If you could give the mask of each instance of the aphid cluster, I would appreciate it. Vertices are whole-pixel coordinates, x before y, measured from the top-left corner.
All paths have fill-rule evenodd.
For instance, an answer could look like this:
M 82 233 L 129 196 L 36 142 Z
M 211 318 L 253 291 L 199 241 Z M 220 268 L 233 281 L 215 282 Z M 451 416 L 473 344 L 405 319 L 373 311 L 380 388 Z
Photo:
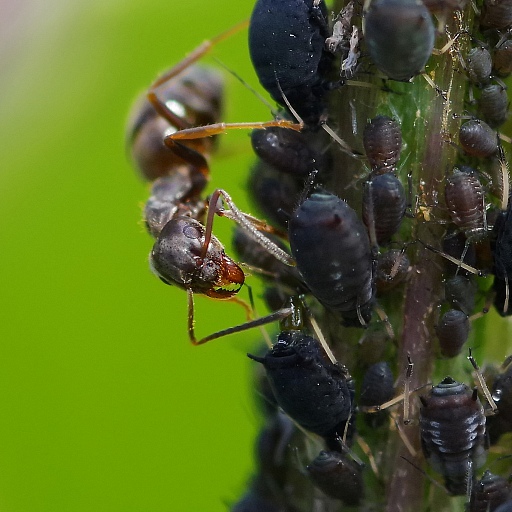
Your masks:
M 465 355 L 471 346 L 480 348 L 479 358 L 486 359 L 485 340 L 474 338 L 471 329 L 493 302 L 500 316 L 511 315 L 512 248 L 506 134 L 499 132 L 508 115 L 508 91 L 502 79 L 512 71 L 509 31 L 512 20 L 512 6 L 508 0 L 484 0 L 476 6 L 460 2 L 424 2 L 420 0 L 372 0 L 363 5 L 352 1 L 337 5 L 331 14 L 323 0 L 256 0 L 249 27 L 249 53 L 260 83 L 278 106 L 272 121 L 250 124 L 252 145 L 257 157 L 248 182 L 250 197 L 266 222 L 240 211 L 226 191 L 217 188 L 210 199 L 203 196 L 210 177 L 208 162 L 215 145 L 214 136 L 231 126 L 221 124 L 221 95 L 218 75 L 194 65 L 206 48 L 201 47 L 153 85 L 132 120 L 129 139 L 133 156 L 144 176 L 154 183 L 144 213 L 149 232 L 156 240 L 149 261 L 159 279 L 188 291 L 190 339 L 196 344 L 280 320 L 280 332 L 264 352 L 248 355 L 256 364 L 265 425 L 256 446 L 257 471 L 245 495 L 230 508 L 235 512 L 261 511 L 336 512 L 348 506 L 366 510 L 455 510 L 462 502 L 471 511 L 506 508 L 511 495 L 505 476 L 488 472 L 493 447 L 512 429 L 510 366 L 488 379 L 492 394 L 487 405 L 470 382 Z M 266 304 L 275 312 L 257 319 L 247 304 L 248 322 L 197 340 L 194 333 L 193 294 L 234 301 L 246 278 L 241 266 L 229 257 L 211 227 L 216 216 L 228 217 L 238 224 L 233 242 L 239 259 L 264 279 Z M 425 494 L 425 468 L 444 490 Z M 483 276 L 493 274 L 493 285 Z

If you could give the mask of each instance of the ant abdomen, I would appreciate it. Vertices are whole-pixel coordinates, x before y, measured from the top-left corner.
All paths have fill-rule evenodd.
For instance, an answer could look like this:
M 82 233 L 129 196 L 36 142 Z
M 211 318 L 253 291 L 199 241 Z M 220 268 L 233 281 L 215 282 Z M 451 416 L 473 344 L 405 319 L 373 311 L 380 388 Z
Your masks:
M 313 483 L 323 492 L 328 496 L 335 499 L 343 501 L 348 506 L 357 506 L 363 497 L 364 493 L 364 486 L 361 468 L 353 461 L 341 453 L 321 451 L 319 455 L 307 466 L 307 470 Z
M 289 222 L 289 234 L 291 251 L 302 277 L 313 294 L 324 306 L 340 315 L 346 325 L 359 326 L 370 321 L 374 297 L 373 265 L 368 235 L 365 227 L 353 209 L 344 201 L 333 194 L 325 192 L 315 192 L 298 207 Z
M 482 466 L 486 459 L 485 442 L 485 418 L 484 411 L 476 392 L 470 389 L 465 385 L 455 381 L 450 377 L 446 377 L 441 383 L 432 388 L 428 396 L 420 397 L 422 404 L 420 411 L 420 426 L 422 446 L 426 458 L 430 463 L 432 468 L 443 475 L 447 490 L 454 495 L 466 495 L 469 480 L 473 478 L 473 471 Z
M 394 171 L 399 160 L 402 144 L 402 136 L 400 126 L 392 119 L 386 116 L 377 116 L 370 121 L 365 127 L 363 135 L 363 143 L 368 160 L 374 174 L 380 174 Z
M 171 110 L 177 124 L 172 124 L 156 111 L 145 95 L 135 105 L 128 129 L 128 140 L 133 160 L 144 178 L 151 181 L 162 176 L 171 175 L 178 166 L 195 164 L 187 159 L 187 153 L 206 156 L 214 149 L 215 138 L 210 137 L 180 142 L 182 150 L 167 146 L 163 141 L 166 136 L 181 129 L 194 126 L 216 123 L 220 119 L 223 93 L 223 81 L 219 73 L 211 69 L 198 66 L 191 66 L 179 75 L 158 87 L 158 96 Z M 203 173 L 204 157 L 199 165 Z

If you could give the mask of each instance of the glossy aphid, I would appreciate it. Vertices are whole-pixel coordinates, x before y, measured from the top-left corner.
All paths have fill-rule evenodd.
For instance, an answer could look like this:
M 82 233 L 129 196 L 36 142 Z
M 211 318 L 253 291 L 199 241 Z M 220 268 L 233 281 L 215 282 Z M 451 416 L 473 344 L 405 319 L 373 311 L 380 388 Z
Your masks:
M 347 455 L 337 452 L 332 452 L 321 451 L 319 455 L 307 466 L 308 473 L 315 486 L 328 496 L 335 499 L 340 500 L 347 506 L 358 506 L 364 495 L 364 486 L 361 467 Z
M 512 73 L 512 40 L 506 40 L 498 45 L 494 51 L 493 56 L 493 68 L 496 74 L 501 77 L 504 78 L 508 76 Z
M 481 238 L 487 234 L 487 230 L 485 208 L 485 196 L 484 191 L 476 172 L 473 169 L 466 166 L 454 167 L 452 174 L 447 177 L 445 189 L 445 199 L 447 208 L 451 218 L 452 222 L 464 232 L 468 240 L 473 240 Z
M 487 469 L 481 477 L 473 486 L 468 512 L 492 512 L 496 510 L 498 506 L 504 503 L 511 498 L 512 489 L 508 480 L 492 473 Z
M 435 328 L 438 339 L 441 352 L 442 355 L 449 358 L 457 356 L 461 351 L 469 336 L 470 326 L 468 315 L 462 311 L 457 309 L 450 309 L 443 314 Z
M 502 366 L 502 372 L 498 374 L 494 380 L 492 387 L 492 397 L 498 409 L 498 415 L 488 417 L 488 431 L 491 444 L 496 443 L 502 434 L 512 431 L 512 367 L 509 356 Z
M 392 80 L 407 81 L 422 71 L 434 48 L 435 30 L 429 11 L 420 0 L 373 0 L 364 19 L 364 33 L 367 49 L 373 62 L 379 70 Z
M 420 412 L 420 429 L 423 452 L 433 469 L 443 475 L 448 492 L 454 495 L 464 495 L 467 491 L 469 480 L 473 478 L 474 471 L 483 465 L 486 459 L 485 442 L 485 420 L 484 410 L 478 398 L 476 389 L 472 391 L 464 384 L 455 381 L 450 377 L 446 377 L 442 382 L 433 388 L 427 396 L 420 397 L 422 405 Z
M 322 170 L 329 167 L 329 153 L 322 153 L 311 146 L 310 142 L 312 135 L 311 133 L 299 132 L 281 128 L 271 128 L 264 130 L 252 130 L 251 137 L 252 146 L 257 156 L 280 172 L 292 175 L 303 179 L 315 170 Z
M 380 361 L 368 367 L 364 374 L 361 386 L 360 394 L 358 402 L 361 406 L 372 408 L 376 406 L 380 406 L 393 398 L 395 394 L 394 383 L 394 378 L 390 367 L 388 363 L 384 361 Z M 365 416 L 366 423 L 375 428 L 383 425 L 387 417 L 387 411 L 381 411 L 373 412 Z
M 483 46 L 476 46 L 469 51 L 466 62 L 468 78 L 474 83 L 479 86 L 484 86 L 490 81 L 492 69 L 492 57 L 489 51 Z
M 470 120 L 462 125 L 459 132 L 459 142 L 463 149 L 468 155 L 480 158 L 486 158 L 491 156 L 498 151 L 497 134 L 488 124 L 480 120 Z
M 295 312 L 281 323 L 282 331 L 273 347 L 262 357 L 249 354 L 250 358 L 264 365 L 275 398 L 280 407 L 300 426 L 324 438 L 331 449 L 338 450 L 348 428 L 350 437 L 350 425 L 354 418 L 354 391 L 353 382 L 346 368 L 328 357 L 320 342 L 303 332 L 303 323 L 300 312 Z
M 444 297 L 446 302 L 453 308 L 458 309 L 467 315 L 470 315 L 473 311 L 475 307 L 475 298 L 478 287 L 473 275 L 467 276 L 459 274 L 448 278 L 445 282 L 445 287 Z
M 405 191 L 399 179 L 392 172 L 372 177 L 371 180 L 365 183 L 363 195 L 362 218 L 370 233 L 370 239 L 374 246 L 373 237 L 378 245 L 382 245 L 388 243 L 394 234 L 398 232 L 406 210 L 406 196 Z
M 371 120 L 365 127 L 363 134 L 363 143 L 368 160 L 373 174 L 381 174 L 396 171 L 396 167 L 399 160 L 402 144 L 402 136 L 399 124 L 387 116 L 377 116 Z
M 507 118 L 509 101 L 507 91 L 502 85 L 492 84 L 484 87 L 481 91 L 478 103 L 478 109 L 481 116 L 491 128 L 497 128 L 505 122 Z
M 374 298 L 373 262 L 368 235 L 364 225 L 355 212 L 347 203 L 331 193 L 320 191 L 312 194 L 296 209 L 289 222 L 289 235 L 291 251 L 298 269 L 311 292 L 326 308 L 338 314 L 345 325 L 352 326 L 359 326 L 367 324 L 371 317 Z
M 397 286 L 404 282 L 407 278 L 410 267 L 410 262 L 406 254 L 401 250 L 395 249 L 391 249 L 380 254 L 377 259 L 377 265 L 375 282 L 378 293 L 384 292 Z
M 494 260 L 493 272 L 495 276 L 493 286 L 496 294 L 494 304 L 499 314 L 505 316 L 512 314 L 512 301 L 510 297 L 510 284 L 512 281 L 512 218 L 511 214 L 512 202 L 510 199 L 506 210 L 501 212 L 496 221 L 493 230 L 494 240 L 491 246 Z
M 512 3 L 508 0 L 484 0 L 480 21 L 481 25 L 483 29 L 497 29 L 499 30 L 508 28 L 512 23 Z
M 278 104 L 286 106 L 283 100 L 283 94 L 307 124 L 316 125 L 326 109 L 326 94 L 332 87 L 328 77 L 333 65 L 333 55 L 325 48 L 325 41 L 330 36 L 327 20 L 327 9 L 323 0 L 258 0 L 252 13 L 249 32 L 249 49 L 252 62 L 261 84 Z

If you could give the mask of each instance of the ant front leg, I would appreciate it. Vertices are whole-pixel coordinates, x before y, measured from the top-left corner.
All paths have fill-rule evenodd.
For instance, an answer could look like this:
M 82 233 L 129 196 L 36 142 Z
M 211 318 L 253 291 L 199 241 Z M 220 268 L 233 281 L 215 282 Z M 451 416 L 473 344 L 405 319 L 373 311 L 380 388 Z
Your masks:
M 216 189 L 213 193 L 209 201 L 207 221 L 205 227 L 205 234 L 202 257 L 206 255 L 207 249 L 211 239 L 213 225 L 214 215 L 219 213 L 217 204 L 220 197 L 229 207 L 229 217 L 242 227 L 249 237 L 258 243 L 281 262 L 289 266 L 295 266 L 295 261 L 290 255 L 274 243 L 263 233 L 259 229 L 262 225 L 260 220 L 257 224 L 237 207 L 227 192 L 221 189 Z

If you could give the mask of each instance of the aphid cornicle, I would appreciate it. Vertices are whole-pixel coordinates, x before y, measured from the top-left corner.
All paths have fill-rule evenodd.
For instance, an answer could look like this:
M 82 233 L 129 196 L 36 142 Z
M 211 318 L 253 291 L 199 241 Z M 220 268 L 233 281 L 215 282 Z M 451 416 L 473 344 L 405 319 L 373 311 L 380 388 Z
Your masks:
M 364 19 L 364 34 L 368 51 L 372 60 L 378 69 L 391 79 L 402 81 L 408 81 L 422 71 L 434 48 L 435 30 L 429 11 L 420 0 L 373 0 Z
M 368 234 L 364 225 L 355 212 L 347 203 L 333 194 L 324 191 L 314 193 L 297 208 L 289 222 L 289 236 L 292 255 L 305 282 L 315 297 L 327 308 L 340 315 L 344 324 L 350 326 L 360 326 L 366 324 L 371 318 L 374 296 L 373 264 Z
M 435 470 L 443 475 L 447 490 L 454 495 L 466 495 L 469 481 L 473 478 L 474 471 L 483 465 L 486 459 L 485 440 L 485 425 L 486 421 L 483 408 L 478 398 L 476 390 L 471 390 L 464 384 L 455 381 L 450 377 L 446 377 L 442 382 L 433 388 L 428 395 L 420 397 L 422 405 L 420 412 L 420 427 L 422 447 L 425 456 Z
M 319 455 L 307 466 L 307 470 L 314 484 L 327 495 L 335 499 L 341 500 L 348 506 L 357 506 L 363 497 L 364 493 L 364 486 L 361 468 L 353 461 L 341 453 L 321 451 Z
M 325 111 L 325 95 L 333 87 L 328 79 L 334 60 L 333 55 L 325 49 L 325 41 L 329 34 L 329 28 L 327 22 L 327 9 L 323 0 L 258 0 L 252 13 L 249 32 L 249 47 L 252 63 L 261 84 L 278 104 L 285 106 L 283 94 L 308 125 L 316 125 Z
M 263 357 L 247 354 L 250 358 L 264 365 L 275 398 L 280 407 L 303 428 L 323 437 L 331 448 L 335 450 L 340 448 L 339 440 L 343 438 L 348 422 L 352 423 L 354 415 L 354 389 L 353 382 L 346 368 L 338 363 L 332 363 L 318 341 L 300 331 L 301 321 L 293 325 L 294 315 L 282 323 L 283 330 L 279 335 L 276 343 Z

